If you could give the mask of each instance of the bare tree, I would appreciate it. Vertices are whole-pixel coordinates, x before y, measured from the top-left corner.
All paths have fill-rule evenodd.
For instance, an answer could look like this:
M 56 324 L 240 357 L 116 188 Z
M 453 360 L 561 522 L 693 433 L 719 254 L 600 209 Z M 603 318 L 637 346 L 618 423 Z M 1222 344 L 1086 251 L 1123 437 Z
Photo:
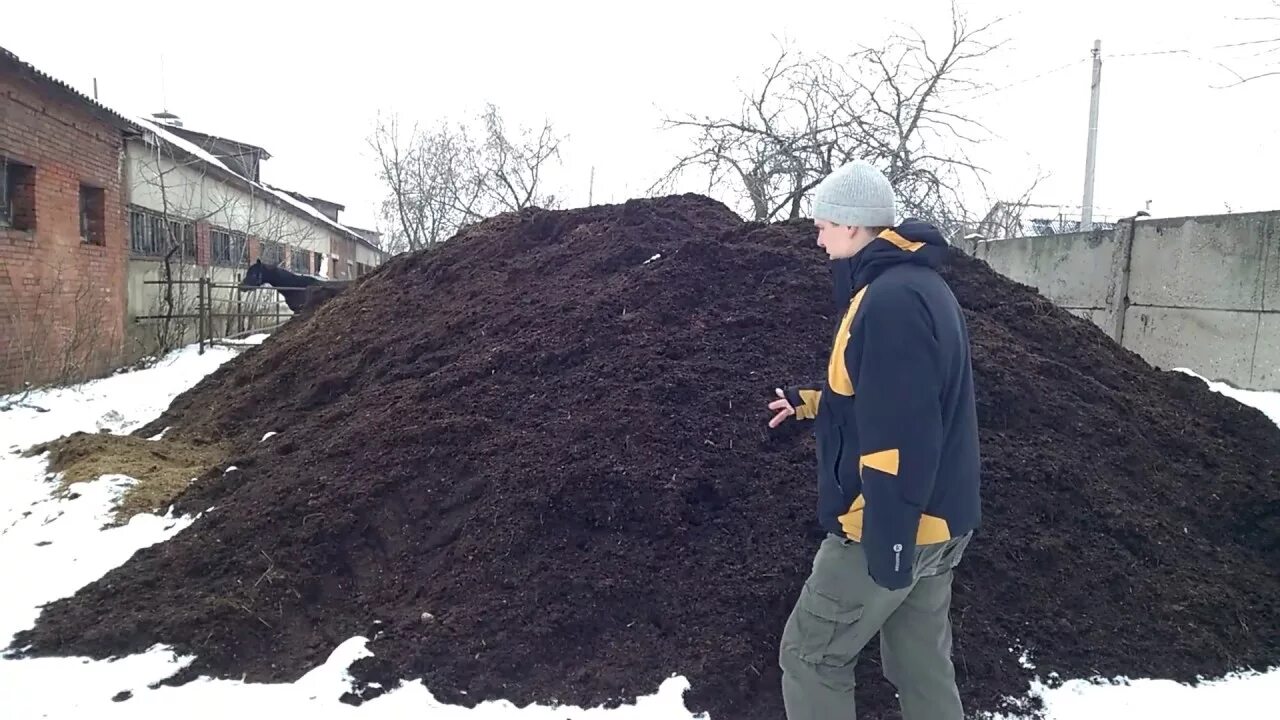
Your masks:
M 448 239 L 465 225 L 502 212 L 515 211 L 534 206 L 548 208 L 559 206 L 557 198 L 546 191 L 545 170 L 558 160 L 562 140 L 548 120 L 539 131 L 521 127 L 510 133 L 497 107 L 489 103 L 479 119 L 478 127 L 444 121 L 428 132 L 415 126 L 405 134 L 397 117 L 379 118 L 369 142 L 379 160 L 379 179 L 384 183 L 387 194 L 381 207 L 388 230 L 384 249 L 390 252 L 417 251 Z
M 370 143 L 380 160 L 379 176 L 388 191 L 382 205 L 382 212 L 388 226 L 383 248 L 392 253 L 423 249 L 448 238 L 466 218 L 465 208 L 474 203 L 475 188 L 461 186 L 460 177 L 463 166 L 470 163 L 470 143 L 460 131 L 443 122 L 433 131 L 425 132 L 416 127 L 406 137 L 402 135 L 398 119 L 394 116 L 385 120 L 380 116 Z
M 721 188 L 733 194 L 755 221 L 800 217 L 806 210 L 806 196 L 830 171 L 853 159 L 867 160 L 884 170 L 899 192 L 904 212 L 928 219 L 954 232 L 965 218 L 959 194 L 965 180 L 982 184 L 982 171 L 967 154 L 985 132 L 980 124 L 947 109 L 946 100 L 984 87 L 974 78 L 982 60 L 1000 45 L 987 40 L 996 21 L 974 27 L 953 7 L 950 35 L 939 44 L 912 30 L 886 38 L 880 47 L 864 47 L 841 61 L 784 48 L 763 74 L 756 89 L 743 93 L 741 111 L 733 118 L 694 116 L 667 119 L 667 127 L 692 133 L 693 146 L 650 191 L 670 188 L 688 170 L 706 172 L 709 191 Z
M 548 120 L 538 132 L 522 127 L 515 138 L 509 135 L 497 107 L 489 103 L 483 115 L 484 140 L 478 152 L 470 157 L 479 164 L 471 168 L 479 193 L 477 205 L 481 208 L 495 209 L 501 212 L 516 211 L 533 206 L 548 208 L 557 205 L 556 196 L 542 193 L 542 173 L 544 165 L 558 157 L 561 141 Z M 477 214 L 474 207 L 468 209 L 473 220 Z

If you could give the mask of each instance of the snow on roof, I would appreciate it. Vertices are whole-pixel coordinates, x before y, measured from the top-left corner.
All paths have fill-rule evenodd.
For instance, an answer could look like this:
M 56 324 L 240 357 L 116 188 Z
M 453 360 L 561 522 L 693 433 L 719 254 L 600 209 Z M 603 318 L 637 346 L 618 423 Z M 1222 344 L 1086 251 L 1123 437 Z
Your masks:
M 165 126 L 145 117 L 123 113 L 100 101 L 86 95 L 68 84 L 41 71 L 33 65 L 22 60 L 15 54 L 0 46 L 0 59 L 17 65 L 26 71 L 35 74 L 38 78 L 74 95 L 80 100 L 92 107 L 108 114 L 123 127 L 133 126 L 152 133 L 161 140 L 242 181 L 250 186 L 259 188 L 355 241 L 382 252 L 359 233 L 331 219 L 312 206 L 296 199 L 284 191 L 250 179 L 232 170 L 213 155 L 196 144 L 168 130 Z M 220 138 L 241 145 L 262 149 L 246 143 Z M 190 131 L 208 137 L 218 137 L 195 131 Z
M 296 199 L 284 191 L 263 183 L 251 180 L 235 172 L 213 155 L 196 144 L 168 130 L 162 125 L 142 117 L 135 117 L 131 120 L 155 135 L 161 140 L 199 159 L 204 162 L 229 174 L 254 187 L 260 188 L 288 205 L 333 228 L 350 238 L 366 244 L 365 239 L 353 230 L 327 217 L 317 209 Z

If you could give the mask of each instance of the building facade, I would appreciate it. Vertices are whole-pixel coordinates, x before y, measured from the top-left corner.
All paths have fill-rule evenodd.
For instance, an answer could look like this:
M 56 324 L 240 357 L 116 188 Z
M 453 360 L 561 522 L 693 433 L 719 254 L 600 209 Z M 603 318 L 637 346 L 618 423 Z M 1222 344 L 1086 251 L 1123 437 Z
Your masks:
M 94 376 L 110 370 L 122 360 L 126 298 L 125 271 L 128 243 L 121 174 L 123 143 L 131 129 L 126 120 L 0 48 L 0 390 Z
M 274 292 L 243 293 L 235 289 L 250 264 L 260 259 L 300 274 L 330 279 L 353 279 L 387 259 L 366 233 L 347 228 L 337 220 L 341 205 L 275 188 L 261 181 L 260 163 L 271 156 L 260 147 L 183 128 L 177 117 L 166 113 L 149 118 L 125 117 L 0 49 L 0 393 L 31 385 L 92 378 L 130 361 L 196 340 L 199 281 L 225 286 L 212 291 L 213 336 L 270 324 L 265 318 L 274 312 L 276 322 L 288 313 Z

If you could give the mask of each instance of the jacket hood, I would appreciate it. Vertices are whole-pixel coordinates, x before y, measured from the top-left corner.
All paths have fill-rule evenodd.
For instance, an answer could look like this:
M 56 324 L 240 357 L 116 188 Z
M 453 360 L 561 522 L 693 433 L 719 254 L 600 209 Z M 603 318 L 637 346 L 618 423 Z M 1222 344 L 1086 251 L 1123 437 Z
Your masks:
M 890 267 L 902 264 L 913 264 L 936 268 L 942 266 L 949 257 L 949 246 L 939 230 L 931 224 L 917 219 L 907 219 L 901 224 L 880 234 L 855 256 L 832 261 L 834 301 L 841 308 L 848 304 L 851 297 Z

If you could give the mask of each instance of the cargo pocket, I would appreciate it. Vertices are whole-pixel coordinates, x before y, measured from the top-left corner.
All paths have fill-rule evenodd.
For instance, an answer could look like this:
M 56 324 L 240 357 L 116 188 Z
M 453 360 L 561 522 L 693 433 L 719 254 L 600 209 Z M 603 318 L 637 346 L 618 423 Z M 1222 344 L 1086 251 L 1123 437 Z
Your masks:
M 952 540 L 941 561 L 943 572 L 954 570 L 959 565 L 972 538 L 972 531 L 960 537 Z
M 842 667 L 852 663 L 861 649 L 858 624 L 865 609 L 861 606 L 847 606 L 813 589 L 807 582 L 803 588 L 787 634 L 785 645 L 798 657 L 811 664 Z

